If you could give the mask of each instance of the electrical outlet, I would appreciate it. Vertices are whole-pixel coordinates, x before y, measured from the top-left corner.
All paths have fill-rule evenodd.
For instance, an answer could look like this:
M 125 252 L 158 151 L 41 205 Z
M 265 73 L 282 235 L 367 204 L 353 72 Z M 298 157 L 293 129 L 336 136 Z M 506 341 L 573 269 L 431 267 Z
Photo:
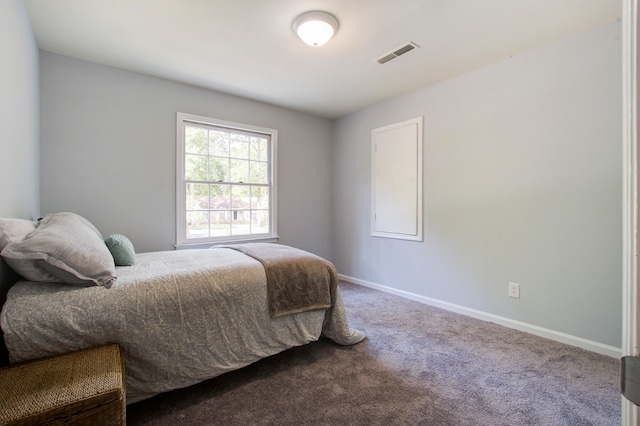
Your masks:
M 520 284 L 514 283 L 509 283 L 508 289 L 509 293 L 509 297 L 516 298 L 520 299 Z

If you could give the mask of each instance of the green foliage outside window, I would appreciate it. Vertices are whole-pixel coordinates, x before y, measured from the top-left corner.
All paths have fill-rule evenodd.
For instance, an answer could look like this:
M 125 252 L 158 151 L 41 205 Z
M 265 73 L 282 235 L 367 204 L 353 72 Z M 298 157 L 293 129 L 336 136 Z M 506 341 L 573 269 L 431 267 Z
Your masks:
M 184 167 L 186 190 L 186 200 L 187 238 L 202 238 L 224 236 L 265 234 L 270 232 L 269 225 L 270 206 L 269 189 L 269 138 L 265 136 L 188 124 L 185 128 L 185 146 Z

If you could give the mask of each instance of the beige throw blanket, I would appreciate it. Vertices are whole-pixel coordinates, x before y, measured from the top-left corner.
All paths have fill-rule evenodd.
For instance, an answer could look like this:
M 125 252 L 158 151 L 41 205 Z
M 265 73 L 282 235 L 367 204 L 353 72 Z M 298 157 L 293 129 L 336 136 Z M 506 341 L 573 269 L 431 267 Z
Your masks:
M 332 264 L 326 260 L 311 253 L 283 245 L 270 243 L 250 243 L 227 247 L 239 251 L 261 262 L 266 272 L 267 284 L 269 313 L 271 318 L 308 311 L 331 308 L 334 301 L 334 296 L 338 281 L 337 272 Z

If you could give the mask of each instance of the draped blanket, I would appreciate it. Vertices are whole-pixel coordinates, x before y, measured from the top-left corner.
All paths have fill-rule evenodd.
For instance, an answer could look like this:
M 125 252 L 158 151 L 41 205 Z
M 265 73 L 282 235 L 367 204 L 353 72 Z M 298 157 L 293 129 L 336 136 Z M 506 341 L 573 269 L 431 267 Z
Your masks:
M 267 280 L 268 302 L 270 317 L 275 318 L 285 315 L 321 309 L 328 309 L 333 305 L 334 295 L 338 281 L 337 273 L 333 264 L 322 258 L 311 253 L 283 245 L 267 243 L 251 243 L 227 247 L 241 252 L 261 262 L 264 267 Z

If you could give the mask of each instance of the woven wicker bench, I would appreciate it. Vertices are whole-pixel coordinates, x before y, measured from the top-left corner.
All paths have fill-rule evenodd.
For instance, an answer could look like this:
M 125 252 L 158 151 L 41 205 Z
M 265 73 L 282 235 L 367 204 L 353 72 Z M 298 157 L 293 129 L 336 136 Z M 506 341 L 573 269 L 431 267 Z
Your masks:
M 124 425 L 126 421 L 126 408 L 123 359 L 117 344 L 112 344 L 92 348 L 59 356 L 22 363 L 0 369 L 0 425 Z

